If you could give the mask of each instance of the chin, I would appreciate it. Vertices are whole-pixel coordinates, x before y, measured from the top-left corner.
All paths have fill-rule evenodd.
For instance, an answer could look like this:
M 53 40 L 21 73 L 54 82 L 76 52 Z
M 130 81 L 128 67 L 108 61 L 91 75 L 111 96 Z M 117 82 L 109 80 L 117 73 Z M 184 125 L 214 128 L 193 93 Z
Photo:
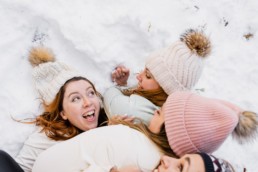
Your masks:
M 90 129 L 94 129 L 98 127 L 98 124 L 96 123 L 95 124 L 91 124 L 91 125 L 87 127 Z

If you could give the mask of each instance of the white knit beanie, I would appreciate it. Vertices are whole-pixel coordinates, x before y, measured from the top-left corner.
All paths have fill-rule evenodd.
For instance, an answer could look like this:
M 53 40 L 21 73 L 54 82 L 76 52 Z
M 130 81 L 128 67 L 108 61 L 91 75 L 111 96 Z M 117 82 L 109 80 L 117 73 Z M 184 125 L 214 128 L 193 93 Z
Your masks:
M 33 78 L 36 89 L 43 100 L 45 104 L 49 105 L 54 99 L 56 95 L 60 89 L 65 83 L 68 80 L 73 78 L 74 77 L 79 76 L 83 76 L 82 75 L 64 63 L 55 61 L 55 57 L 49 49 L 42 47 L 38 47 L 36 48 L 32 48 L 29 55 L 29 60 L 32 66 L 34 66 L 33 71 Z
M 199 79 L 201 75 L 203 67 L 203 59 L 210 54 L 210 42 L 208 38 L 200 31 L 190 29 L 186 31 L 183 35 L 182 34 L 180 40 L 174 43 L 168 47 L 150 55 L 146 62 L 146 66 L 159 84 L 168 95 L 169 95 L 176 91 L 185 90 L 189 90 L 193 88 Z

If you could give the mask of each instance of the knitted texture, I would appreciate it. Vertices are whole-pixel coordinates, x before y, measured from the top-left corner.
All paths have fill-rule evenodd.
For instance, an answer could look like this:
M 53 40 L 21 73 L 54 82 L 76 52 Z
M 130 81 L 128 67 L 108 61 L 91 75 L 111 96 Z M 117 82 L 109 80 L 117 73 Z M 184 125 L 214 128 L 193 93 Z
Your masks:
M 49 49 L 42 47 L 37 47 L 39 48 L 34 48 L 30 51 L 29 58 L 30 63 L 34 66 L 32 75 L 36 89 L 46 105 L 47 104 L 53 103 L 52 102 L 62 86 L 66 83 L 65 82 L 74 77 L 78 77 L 82 75 L 64 63 L 57 61 L 55 61 L 55 57 Z
M 206 172 L 233 172 L 234 170 L 232 168 L 229 163 L 222 159 L 216 158 L 215 156 L 204 153 L 198 153 L 202 158 L 204 163 L 205 169 Z
M 151 54 L 148 58 L 146 62 L 146 66 L 159 84 L 168 95 L 169 95 L 176 91 L 191 90 L 195 86 L 201 75 L 203 68 L 203 64 L 204 57 L 208 56 L 210 51 L 210 43 L 208 39 L 203 34 L 192 30 L 185 33 L 180 41 L 177 41 L 168 47 L 157 52 Z M 194 44 L 201 44 L 197 49 Z M 196 39 L 195 37 L 197 34 L 200 39 Z
M 232 133 L 238 122 L 239 118 L 239 114 L 242 112 L 241 109 L 232 104 L 225 101 L 207 98 L 187 91 L 181 92 L 176 92 L 169 96 L 167 100 L 163 106 L 165 115 L 165 124 L 166 132 L 168 137 L 169 143 L 172 149 L 178 156 L 182 156 L 187 153 L 193 153 L 200 152 L 211 153 L 218 149 L 223 142 L 224 142 L 228 135 Z

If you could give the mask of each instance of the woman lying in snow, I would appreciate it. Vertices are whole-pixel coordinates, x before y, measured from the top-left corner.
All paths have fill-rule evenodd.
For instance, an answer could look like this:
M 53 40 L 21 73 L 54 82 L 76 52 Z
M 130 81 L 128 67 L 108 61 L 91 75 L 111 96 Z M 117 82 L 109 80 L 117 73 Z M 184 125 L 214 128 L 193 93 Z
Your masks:
M 130 71 L 125 66 L 119 66 L 111 73 L 112 80 L 117 83 L 117 86 L 109 88 L 104 94 L 104 104 L 106 112 L 111 116 L 119 114 L 126 114 L 129 116 L 134 116 L 143 119 L 147 125 L 152 117 L 154 111 L 160 108 L 166 100 L 168 96 L 176 91 L 189 90 L 193 89 L 201 76 L 205 58 L 210 54 L 211 47 L 210 42 L 206 35 L 201 31 L 189 29 L 183 34 L 181 36 L 180 40 L 175 42 L 169 46 L 150 55 L 145 64 L 145 69 L 137 75 L 138 85 L 134 88 L 123 87 L 127 85 L 127 81 Z
M 164 154 L 174 158 L 182 157 L 186 154 L 191 154 L 200 153 L 194 157 L 199 156 L 197 163 L 205 169 L 206 159 L 212 164 L 213 159 L 212 156 L 207 157 L 201 153 L 211 153 L 218 149 L 227 137 L 233 132 L 240 142 L 254 138 L 256 133 L 258 124 L 256 114 L 252 112 L 244 111 L 238 107 L 228 102 L 221 100 L 207 98 L 190 92 L 175 92 L 169 96 L 162 108 L 154 113 L 153 117 L 148 128 L 143 122 L 135 123 L 131 123 L 115 119 L 108 121 L 114 125 L 99 128 L 85 132 L 69 140 L 56 145 L 43 152 L 37 159 L 33 168 L 33 172 L 66 172 L 77 171 L 100 172 L 118 171 L 122 172 L 133 171 L 153 171 L 160 163 L 160 159 Z M 196 168 L 190 168 L 188 163 L 182 164 L 179 163 L 178 170 L 186 168 L 194 172 Z M 164 165 L 164 160 L 158 168 L 161 172 L 167 169 L 167 165 Z M 196 163 L 191 157 L 178 159 Z
M 2 151 L 1 154 L 0 169 L 4 171 L 14 171 L 23 172 L 21 171 L 31 172 L 35 160 L 40 153 L 57 143 L 71 138 L 83 132 L 100 126 L 103 122 L 107 120 L 107 117 L 104 111 L 101 107 L 101 99 L 99 94 L 92 83 L 82 75 L 62 62 L 55 61 L 53 54 L 48 49 L 40 47 L 41 48 L 35 48 L 30 51 L 29 60 L 34 67 L 33 70 L 33 77 L 37 91 L 38 91 L 45 111 L 35 119 L 35 123 L 38 128 L 25 142 L 23 147 L 15 159 L 16 162 L 7 154 Z

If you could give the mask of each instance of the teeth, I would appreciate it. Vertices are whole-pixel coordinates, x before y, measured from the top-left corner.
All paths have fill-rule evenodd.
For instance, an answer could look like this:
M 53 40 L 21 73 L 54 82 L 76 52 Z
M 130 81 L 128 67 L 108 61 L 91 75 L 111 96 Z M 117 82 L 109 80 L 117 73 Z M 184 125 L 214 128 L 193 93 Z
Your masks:
M 92 115 L 93 116 L 95 111 L 91 111 L 86 114 L 81 115 L 84 117 L 82 118 L 86 118 Z
M 91 111 L 87 113 L 86 116 L 89 116 L 94 114 L 94 111 Z

